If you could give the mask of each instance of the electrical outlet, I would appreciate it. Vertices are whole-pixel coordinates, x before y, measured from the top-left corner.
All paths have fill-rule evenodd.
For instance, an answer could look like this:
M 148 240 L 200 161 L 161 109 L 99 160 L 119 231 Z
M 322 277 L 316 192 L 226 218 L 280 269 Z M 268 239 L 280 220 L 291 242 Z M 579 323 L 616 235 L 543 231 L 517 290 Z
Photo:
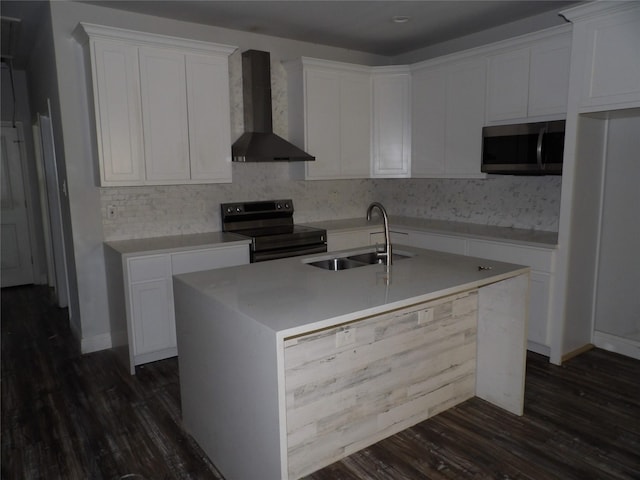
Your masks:
M 117 217 L 117 213 L 116 208 L 114 205 L 108 205 L 107 208 L 107 218 L 110 219 L 114 219 Z
M 428 308 L 430 309 L 420 311 L 418 317 L 418 325 L 420 325 L 428 323 L 433 322 L 434 312 L 432 308 Z
M 339 329 L 336 333 L 336 348 L 353 344 L 355 343 L 355 327 L 346 327 Z

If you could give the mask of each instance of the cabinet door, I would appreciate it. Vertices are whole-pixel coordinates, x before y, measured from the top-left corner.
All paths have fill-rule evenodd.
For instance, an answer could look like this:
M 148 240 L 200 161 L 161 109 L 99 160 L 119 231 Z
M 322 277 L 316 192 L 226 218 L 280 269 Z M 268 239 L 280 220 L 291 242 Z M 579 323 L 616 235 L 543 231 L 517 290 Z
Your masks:
M 483 240 L 469 239 L 468 255 L 528 266 L 538 271 L 549 272 L 553 270 L 555 251 L 550 249 Z
M 173 275 L 226 267 L 239 265 L 248 264 L 250 260 L 249 255 L 249 249 L 248 245 L 242 245 L 238 246 L 227 246 L 208 249 L 175 253 L 171 255 L 172 271 Z
M 91 41 L 91 56 L 93 75 L 94 98 L 97 127 L 97 138 L 101 185 L 106 186 L 112 185 L 140 183 L 144 180 L 144 157 L 142 127 L 142 119 L 140 107 L 139 76 L 137 49 L 124 43 L 110 40 Z
M 487 121 L 496 121 L 520 118 L 525 118 L 527 114 L 530 48 L 524 48 L 496 55 L 489 58 L 488 66 L 487 95 Z
M 405 73 L 384 73 L 374 74 L 373 83 L 373 177 L 405 177 L 410 175 L 410 121 L 410 75 Z
M 189 139 L 186 90 L 185 58 L 183 54 L 168 51 L 158 48 L 145 47 L 139 49 L 142 106 L 147 179 L 153 182 L 184 180 L 190 179 L 189 156 Z
M 476 59 L 448 68 L 446 85 L 445 148 L 445 172 L 451 176 L 481 176 L 480 165 L 480 153 L 482 149 L 482 128 L 484 124 L 485 112 L 486 67 L 484 59 Z
M 536 45 L 531 48 L 528 108 L 528 117 L 566 113 L 568 95 L 571 46 L 570 36 L 568 34 L 551 41 Z
M 384 231 L 381 231 L 377 232 L 370 232 L 369 235 L 369 244 L 371 245 L 380 246 L 384 246 L 385 244 L 385 236 Z
M 188 111 L 189 154 L 191 170 L 191 179 L 214 182 L 231 182 L 231 145 L 228 59 L 226 55 L 221 57 L 188 54 L 186 58 L 186 72 Z
M 128 259 L 128 278 L 130 322 L 129 331 L 131 336 L 130 340 L 134 358 L 143 355 L 176 347 L 171 266 L 169 255 L 150 255 Z
M 336 251 L 366 246 L 370 245 L 370 230 L 361 230 L 357 230 L 342 232 L 327 232 L 327 251 Z
M 131 284 L 131 296 L 134 343 L 134 355 L 139 355 L 176 347 L 175 320 L 173 306 L 173 294 L 170 275 L 169 277 L 152 281 Z
M 446 84 L 447 78 L 445 69 L 425 69 L 414 72 L 412 80 L 412 162 L 411 167 L 413 176 L 419 176 L 441 175 L 445 173 L 445 129 L 446 107 Z
M 341 171 L 340 167 L 341 155 L 340 138 L 340 77 L 334 73 L 308 69 L 305 73 L 305 92 L 306 148 L 308 152 L 316 157 L 316 161 L 307 163 L 307 178 L 336 178 L 340 176 Z
M 456 254 L 465 255 L 467 248 L 467 241 L 463 238 L 445 235 L 410 231 L 404 232 L 392 232 L 392 242 L 409 246 Z
M 340 170 L 342 178 L 368 178 L 370 174 L 371 152 L 371 83 L 370 74 L 354 73 L 343 73 L 340 85 L 340 114 L 339 118 L 340 130 Z
M 622 104 L 629 104 L 634 107 L 640 105 L 640 9 L 637 5 L 626 12 L 605 16 L 588 24 L 586 29 L 587 49 L 587 56 L 583 80 L 582 106 L 596 106 Z M 627 4 L 632 5 L 634 1 Z

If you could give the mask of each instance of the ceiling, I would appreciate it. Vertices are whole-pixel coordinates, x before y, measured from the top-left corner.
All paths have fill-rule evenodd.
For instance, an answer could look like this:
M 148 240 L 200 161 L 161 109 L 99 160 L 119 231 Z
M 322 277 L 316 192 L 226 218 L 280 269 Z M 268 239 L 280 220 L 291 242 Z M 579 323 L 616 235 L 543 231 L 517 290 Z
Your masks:
M 394 0 L 326 1 L 304 0 L 274 1 L 266 0 L 257 1 L 155 0 L 80 0 L 90 3 L 128 11 L 192 22 L 334 46 L 388 56 L 394 56 L 526 18 L 545 13 L 549 15 L 549 23 L 559 24 L 563 21 L 555 13 L 577 1 L 480 0 L 414 1 Z M 0 5 L 2 16 L 22 18 L 19 42 L 15 50 L 18 63 L 28 45 L 46 2 L 35 1 L 1 0 Z M 406 23 L 394 23 L 393 16 L 408 17 Z

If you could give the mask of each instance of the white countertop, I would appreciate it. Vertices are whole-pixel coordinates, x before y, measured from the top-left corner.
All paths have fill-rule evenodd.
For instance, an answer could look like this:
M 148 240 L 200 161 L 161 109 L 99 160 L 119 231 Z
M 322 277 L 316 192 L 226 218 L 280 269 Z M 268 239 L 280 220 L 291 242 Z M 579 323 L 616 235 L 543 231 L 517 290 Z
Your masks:
M 277 332 L 284 337 L 334 325 L 471 289 L 527 272 L 529 268 L 495 261 L 399 246 L 395 253 L 408 252 L 415 253 L 414 257 L 398 260 L 391 267 L 390 283 L 386 285 L 385 265 L 371 265 L 340 271 L 328 271 L 306 264 L 305 260 L 328 258 L 344 254 L 337 252 L 290 258 L 227 268 L 185 274 L 174 276 L 174 282 L 182 282 L 238 313 L 254 320 L 271 331 Z M 371 251 L 371 247 L 348 250 L 352 253 Z M 479 271 L 479 265 L 488 266 L 492 269 Z
M 251 243 L 250 239 L 230 233 L 224 232 L 211 232 L 207 233 L 156 237 L 106 242 L 104 243 L 122 255 L 141 254 L 149 254 L 170 253 L 178 251 L 194 250 L 202 248 L 206 248 L 225 245 L 242 244 L 247 244 Z
M 503 241 L 519 244 L 544 248 L 556 248 L 558 240 L 557 232 L 494 226 L 470 223 L 399 216 L 389 216 L 390 228 L 401 228 L 432 233 L 446 234 L 470 238 Z M 334 232 L 347 231 L 382 224 L 377 216 L 369 223 L 364 216 L 360 218 L 347 219 L 309 223 L 305 225 L 324 229 Z

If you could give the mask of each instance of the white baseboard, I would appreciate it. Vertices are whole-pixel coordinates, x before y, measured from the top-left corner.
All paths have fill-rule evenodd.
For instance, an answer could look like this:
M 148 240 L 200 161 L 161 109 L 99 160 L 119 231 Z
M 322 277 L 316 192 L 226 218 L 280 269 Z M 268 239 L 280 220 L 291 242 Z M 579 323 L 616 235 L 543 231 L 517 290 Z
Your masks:
M 112 338 L 111 333 L 103 333 L 105 334 L 95 335 L 96 336 L 82 338 L 81 343 L 81 353 L 83 354 L 90 353 L 111 348 L 112 346 Z
M 616 336 L 603 332 L 595 331 L 593 335 L 593 342 L 595 346 L 606 350 L 634 358 L 640 360 L 640 342 L 638 341 Z
M 550 357 L 550 347 L 532 341 L 528 341 L 527 344 L 527 350 L 549 357 Z

